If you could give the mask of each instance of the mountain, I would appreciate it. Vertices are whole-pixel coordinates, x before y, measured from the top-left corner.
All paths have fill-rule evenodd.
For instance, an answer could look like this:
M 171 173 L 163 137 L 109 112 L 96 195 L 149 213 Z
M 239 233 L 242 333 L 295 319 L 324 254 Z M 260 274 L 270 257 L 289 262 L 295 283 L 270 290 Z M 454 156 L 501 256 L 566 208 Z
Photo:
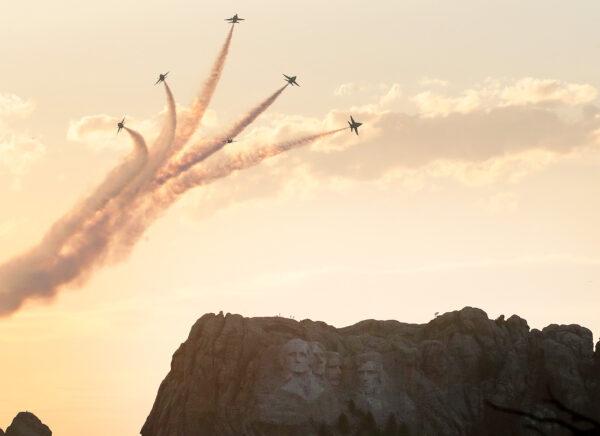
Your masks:
M 257 435 L 271 436 L 350 435 L 491 435 L 567 434 L 561 423 L 584 429 L 593 428 L 593 421 L 575 421 L 574 411 L 600 420 L 600 342 L 594 352 L 592 332 L 577 325 L 550 325 L 542 330 L 530 329 L 526 321 L 515 315 L 492 320 L 480 309 L 467 307 L 437 317 L 428 323 L 420 325 L 389 321 L 366 320 L 349 327 L 339 328 L 309 320 L 297 321 L 281 317 L 249 318 L 231 314 L 206 314 L 195 323 L 187 339 L 174 354 L 169 373 L 161 384 L 152 409 L 141 431 L 144 436 Z M 533 413 L 533 418 L 521 418 L 517 413 Z
M 52 436 L 51 430 L 38 418 L 33 414 L 29 412 L 19 412 L 7 429 L 5 434 L 0 428 L 0 435 L 11 436 Z

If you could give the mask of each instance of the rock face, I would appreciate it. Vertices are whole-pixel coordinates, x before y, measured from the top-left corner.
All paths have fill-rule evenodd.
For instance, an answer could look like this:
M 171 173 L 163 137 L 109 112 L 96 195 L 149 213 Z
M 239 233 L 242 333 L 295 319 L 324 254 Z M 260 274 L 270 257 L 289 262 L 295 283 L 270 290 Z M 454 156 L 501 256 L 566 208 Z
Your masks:
M 307 320 L 299 322 L 284 318 L 245 318 L 239 315 L 207 314 L 195 323 L 187 340 L 174 354 L 170 372 L 162 383 L 150 415 L 141 431 L 142 436 L 258 435 L 272 436 L 343 435 L 535 435 L 525 428 L 523 419 L 501 413 L 486 406 L 486 401 L 552 416 L 560 414 L 545 402 L 550 392 L 570 407 L 589 416 L 600 418 L 600 344 L 594 353 L 592 332 L 576 325 L 551 325 L 542 330 L 530 330 L 526 321 L 516 316 L 491 321 L 483 310 L 469 307 L 437 317 L 425 325 L 369 320 L 339 330 L 324 323 Z M 555 426 L 541 428 L 547 434 L 564 434 Z
M 33 414 L 29 412 L 20 412 L 13 420 L 12 424 L 6 429 L 6 436 L 52 436 L 51 430 L 39 419 Z M 0 435 L 4 434 L 0 429 Z

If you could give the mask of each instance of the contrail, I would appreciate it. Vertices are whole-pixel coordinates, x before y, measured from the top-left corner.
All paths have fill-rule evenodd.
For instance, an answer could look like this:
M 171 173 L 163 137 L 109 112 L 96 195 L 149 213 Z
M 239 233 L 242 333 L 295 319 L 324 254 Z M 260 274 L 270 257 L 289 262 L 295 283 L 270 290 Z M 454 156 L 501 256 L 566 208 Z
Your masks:
M 166 81 L 163 81 L 167 99 L 167 112 L 162 129 L 151 150 L 150 155 L 149 163 L 141 179 L 142 184 L 146 184 L 151 179 L 155 176 L 158 170 L 169 156 L 169 151 L 173 144 L 177 125 L 176 104 L 171 90 Z
M 269 146 L 265 146 L 249 152 L 242 152 L 222 159 L 217 163 L 211 166 L 190 170 L 171 180 L 153 193 L 151 197 L 145 199 L 143 205 L 136 207 L 136 213 L 121 231 L 116 241 L 117 247 L 113 247 L 119 258 L 125 257 L 130 251 L 152 222 L 184 193 L 195 187 L 207 184 L 230 175 L 234 171 L 242 170 L 256 165 L 268 158 L 305 145 L 347 129 L 343 128 L 310 135 Z
M 125 188 L 99 211 L 74 237 L 76 243 L 71 247 L 71 251 L 81 260 L 79 264 L 79 274 L 84 275 L 92 268 L 103 261 L 111 238 L 115 232 L 129 216 L 130 212 L 135 208 L 131 205 L 137 200 L 147 194 L 152 186 L 150 182 L 154 179 L 158 170 L 167 157 L 170 147 L 173 143 L 177 124 L 176 105 L 171 90 L 167 83 L 163 81 L 167 99 L 167 112 L 163 126 L 151 149 L 147 164 Z
M 220 136 L 198 144 L 191 150 L 176 161 L 167 166 L 157 177 L 156 182 L 158 185 L 162 185 L 168 180 L 182 173 L 190 168 L 198 162 L 202 161 L 222 148 L 226 145 L 229 138 L 233 138 L 237 136 L 257 118 L 261 114 L 272 105 L 287 87 L 288 83 L 275 92 L 270 96 L 252 109 L 226 132 Z
M 196 130 L 202 119 L 215 91 L 221 77 L 222 73 L 231 43 L 234 29 L 234 25 L 232 25 L 225 41 L 213 65 L 209 76 L 206 80 L 198 96 L 194 101 L 191 108 L 190 113 L 180 118 L 175 140 L 169 154 L 173 155 L 181 150 Z
M 94 192 L 77 205 L 67 214 L 53 225 L 43 238 L 41 245 L 47 247 L 61 247 L 91 215 L 101 209 L 113 198 L 118 195 L 141 170 L 146 165 L 148 157 L 148 150 L 144 139 L 137 131 L 124 127 L 130 135 L 134 144 L 134 149 L 131 155 L 122 163 L 109 172 L 102 183 L 96 188 Z
M 85 223 L 91 219 L 113 199 L 121 194 L 129 184 L 143 169 L 147 163 L 148 153 L 144 138 L 136 131 L 126 128 L 134 143 L 134 149 L 130 157 L 110 172 L 102 183 L 89 196 L 53 225 L 38 245 L 24 254 L 7 262 L 0 266 L 0 316 L 7 315 L 17 310 L 29 298 L 42 297 L 49 298 L 55 294 L 58 286 L 76 278 L 81 264 L 86 262 L 85 255 L 77 258 L 70 253 L 69 245 L 75 236 L 85 227 Z

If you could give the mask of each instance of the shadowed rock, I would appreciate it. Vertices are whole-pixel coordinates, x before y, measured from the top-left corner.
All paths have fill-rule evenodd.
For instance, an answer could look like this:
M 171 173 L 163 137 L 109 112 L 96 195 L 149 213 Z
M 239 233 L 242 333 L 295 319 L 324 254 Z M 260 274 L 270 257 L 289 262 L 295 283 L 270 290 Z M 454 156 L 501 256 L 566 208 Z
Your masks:
M 206 314 L 195 323 L 188 338 L 174 354 L 170 372 L 160 386 L 154 405 L 141 432 L 143 436 L 257 435 L 278 436 L 411 434 L 416 435 L 530 435 L 526 418 L 509 416 L 484 406 L 488 402 L 539 413 L 562 413 L 550 410 L 547 400 L 548 388 L 572 409 L 596 419 L 600 411 L 599 351 L 594 352 L 591 331 L 581 327 L 552 325 L 542 330 L 530 330 L 526 321 L 515 315 L 491 320 L 481 309 L 467 308 L 438 316 L 427 324 L 420 325 L 389 321 L 366 320 L 349 327 L 337 329 L 322 322 L 281 318 L 245 318 L 239 315 Z M 561 429 L 543 428 L 545 435 L 560 435 Z
M 33 414 L 29 412 L 20 412 L 13 420 L 11 425 L 6 429 L 6 436 L 52 436 L 51 430 L 39 419 Z

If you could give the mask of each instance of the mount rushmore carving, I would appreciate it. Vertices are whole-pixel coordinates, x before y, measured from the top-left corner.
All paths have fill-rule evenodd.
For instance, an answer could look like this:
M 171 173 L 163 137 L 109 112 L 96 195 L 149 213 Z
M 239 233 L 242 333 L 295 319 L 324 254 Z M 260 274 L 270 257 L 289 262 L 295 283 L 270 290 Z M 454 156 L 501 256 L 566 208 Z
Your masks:
M 244 318 L 238 315 L 206 314 L 192 328 L 190 335 L 173 356 L 171 370 L 161 385 L 151 413 L 141 431 L 142 436 L 253 435 L 259 436 L 362 435 L 528 435 L 522 417 L 506 415 L 485 405 L 490 403 L 552 414 L 544 400 L 549 389 L 574 410 L 595 417 L 600 413 L 600 349 L 594 352 L 591 331 L 575 325 L 552 325 L 541 330 L 530 330 L 525 321 L 516 316 L 491 320 L 480 309 L 467 308 L 444 314 L 423 325 L 405 324 L 395 321 L 364 321 L 349 327 L 337 329 L 324 323 L 305 320 L 300 322 L 283 318 Z M 550 428 L 542 427 L 546 434 L 560 434 Z

